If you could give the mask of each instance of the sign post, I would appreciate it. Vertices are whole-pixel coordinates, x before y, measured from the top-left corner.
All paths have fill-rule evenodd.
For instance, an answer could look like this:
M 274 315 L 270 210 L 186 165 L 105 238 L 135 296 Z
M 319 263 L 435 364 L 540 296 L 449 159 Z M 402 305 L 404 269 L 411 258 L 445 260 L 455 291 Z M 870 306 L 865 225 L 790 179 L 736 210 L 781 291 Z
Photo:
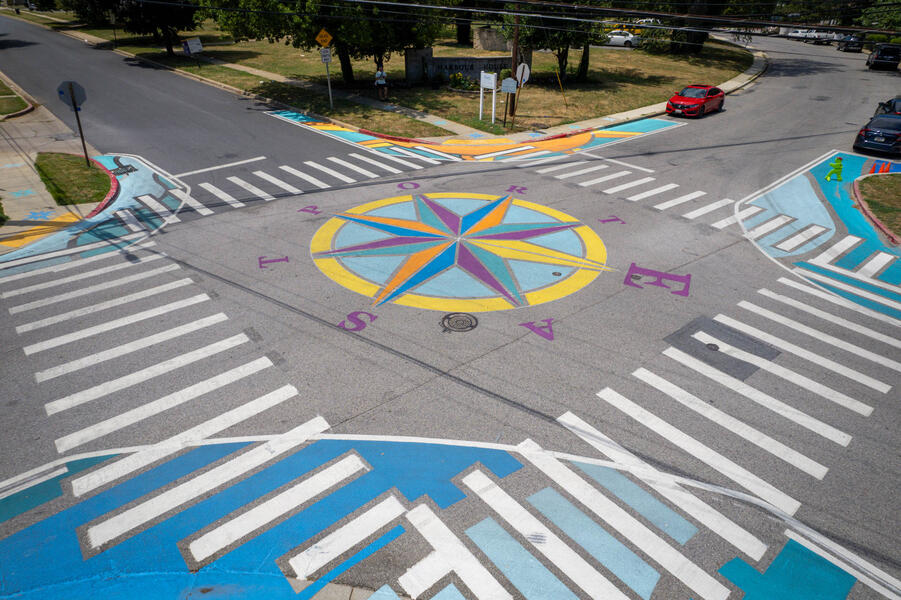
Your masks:
M 496 103 L 497 74 L 492 72 L 490 73 L 482 71 L 480 74 L 480 92 L 479 115 L 479 119 L 482 120 L 483 112 L 483 108 L 484 90 L 490 88 L 492 92 L 492 117 L 491 122 L 495 124 Z
M 333 100 L 330 79 L 330 73 L 329 66 L 331 59 L 331 52 L 329 46 L 330 41 L 334 38 L 323 28 L 316 37 L 316 41 L 321 45 L 320 53 L 322 62 L 325 64 L 327 76 L 327 82 L 330 106 L 331 109 L 334 110 Z
M 516 92 L 517 88 L 517 83 L 515 79 L 508 77 L 501 82 L 501 92 L 507 94 L 507 99 L 505 105 L 505 111 L 504 115 L 503 126 L 506 127 L 506 121 L 508 109 L 511 109 L 511 115 L 512 113 L 512 103 L 511 99 Z
M 75 113 L 77 125 L 83 149 L 86 165 L 88 168 L 92 167 L 89 160 L 79 114 L 81 104 L 85 103 L 86 97 L 86 93 L 83 87 L 76 82 L 72 81 L 64 81 L 59 85 L 57 90 L 61 100 L 69 106 Z
M 514 101 L 514 106 L 518 105 L 518 95 L 520 90 L 528 80 L 530 76 L 530 67 L 525 63 L 521 63 L 516 70 L 516 78 L 518 85 Z M 512 115 L 511 127 L 515 126 L 515 110 Z

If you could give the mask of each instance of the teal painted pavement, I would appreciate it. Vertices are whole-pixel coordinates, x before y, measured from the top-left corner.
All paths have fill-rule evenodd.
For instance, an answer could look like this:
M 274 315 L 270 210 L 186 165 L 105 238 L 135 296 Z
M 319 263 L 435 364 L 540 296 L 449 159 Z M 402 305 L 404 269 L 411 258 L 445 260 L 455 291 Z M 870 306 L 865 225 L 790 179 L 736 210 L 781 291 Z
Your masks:
M 731 581 L 745 592 L 744 600 L 845 600 L 856 581 L 854 577 L 795 541 L 789 540 L 767 570 L 762 574 L 738 557 L 720 568 L 719 573 Z

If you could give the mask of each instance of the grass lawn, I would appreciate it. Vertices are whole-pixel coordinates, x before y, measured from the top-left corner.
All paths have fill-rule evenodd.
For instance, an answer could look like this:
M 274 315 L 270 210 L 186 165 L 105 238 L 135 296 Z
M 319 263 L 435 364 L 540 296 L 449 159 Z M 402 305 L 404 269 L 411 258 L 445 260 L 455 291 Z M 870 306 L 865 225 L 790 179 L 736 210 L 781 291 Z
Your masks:
M 16 93 L 4 83 L 0 80 L 0 96 L 13 95 Z
M 860 190 L 862 197 L 876 217 L 896 235 L 901 235 L 901 174 L 883 174 L 865 178 L 860 183 Z
M 38 153 L 35 165 L 42 180 L 58 205 L 65 205 L 98 202 L 102 201 L 110 189 L 110 183 L 108 175 L 103 171 L 95 166 L 87 167 L 83 156 L 60 153 Z
M 17 96 L 11 96 L 9 97 L 0 97 L 0 115 L 5 115 L 13 113 L 23 109 L 28 105 L 24 100 Z

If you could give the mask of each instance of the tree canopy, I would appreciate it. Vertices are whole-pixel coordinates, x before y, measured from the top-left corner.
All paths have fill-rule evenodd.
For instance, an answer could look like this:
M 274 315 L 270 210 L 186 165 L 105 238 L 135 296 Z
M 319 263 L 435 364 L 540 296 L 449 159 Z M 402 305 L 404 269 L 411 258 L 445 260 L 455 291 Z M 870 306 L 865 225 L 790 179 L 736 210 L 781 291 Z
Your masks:
M 392 53 L 411 47 L 425 47 L 431 45 L 441 31 L 444 24 L 440 15 L 433 10 L 382 3 L 341 2 L 312 0 L 214 0 L 217 7 L 231 9 L 215 11 L 214 15 L 220 26 L 237 38 L 267 39 L 271 42 L 283 41 L 296 47 L 311 48 L 317 45 L 316 36 L 324 28 L 333 38 L 332 44 L 339 58 L 343 80 L 348 84 L 355 82 L 351 59 L 372 58 L 377 64 Z

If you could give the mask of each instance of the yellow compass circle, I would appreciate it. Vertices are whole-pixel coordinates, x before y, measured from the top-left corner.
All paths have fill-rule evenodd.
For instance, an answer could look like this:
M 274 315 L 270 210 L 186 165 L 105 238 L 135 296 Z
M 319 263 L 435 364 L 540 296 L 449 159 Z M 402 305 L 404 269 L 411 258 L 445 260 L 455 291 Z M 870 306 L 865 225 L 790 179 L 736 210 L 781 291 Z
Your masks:
M 388 303 L 447 312 L 480 312 L 513 309 L 552 301 L 576 292 L 591 283 L 606 267 L 606 247 L 598 235 L 578 220 L 558 210 L 510 196 L 463 193 L 421 193 L 381 199 L 336 214 L 318 229 L 311 242 L 311 253 L 316 266 L 330 279 L 350 290 L 371 298 L 373 307 Z

